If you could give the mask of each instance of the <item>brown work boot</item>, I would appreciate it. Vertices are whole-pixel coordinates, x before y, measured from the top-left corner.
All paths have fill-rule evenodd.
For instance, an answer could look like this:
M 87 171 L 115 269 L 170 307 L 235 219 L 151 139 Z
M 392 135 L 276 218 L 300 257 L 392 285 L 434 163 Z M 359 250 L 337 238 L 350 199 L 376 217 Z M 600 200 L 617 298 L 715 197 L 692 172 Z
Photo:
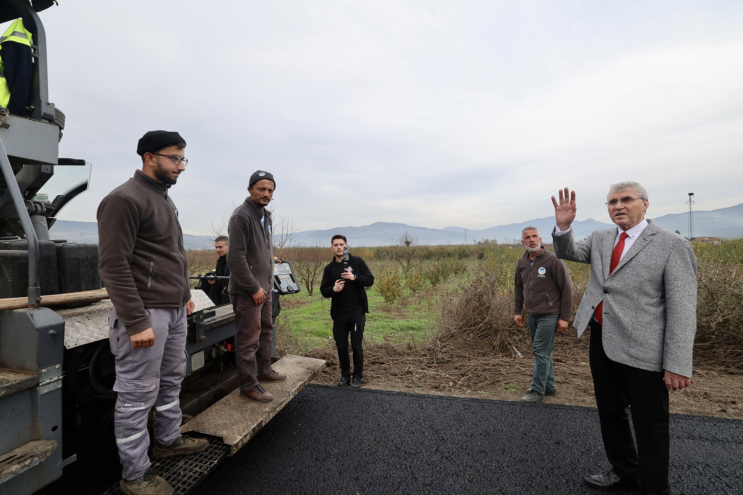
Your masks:
M 120 482 L 120 486 L 123 492 L 127 495 L 173 495 L 174 491 L 173 487 L 166 481 L 162 478 L 153 474 L 146 472 L 144 476 L 131 481 L 127 481 L 123 479 Z
M 206 439 L 198 438 L 192 438 L 181 436 L 172 444 L 168 446 L 164 446 L 156 442 L 156 443 L 152 450 L 152 459 L 162 459 L 175 456 L 186 455 L 202 452 L 208 448 L 209 444 Z
M 286 379 L 287 375 L 283 373 L 278 372 L 272 369 L 271 368 L 271 373 L 257 377 L 259 381 L 282 381 Z
M 270 402 L 273 398 L 272 394 L 268 392 L 259 384 L 252 389 L 246 393 L 240 393 L 240 397 L 250 399 L 254 401 L 261 402 Z

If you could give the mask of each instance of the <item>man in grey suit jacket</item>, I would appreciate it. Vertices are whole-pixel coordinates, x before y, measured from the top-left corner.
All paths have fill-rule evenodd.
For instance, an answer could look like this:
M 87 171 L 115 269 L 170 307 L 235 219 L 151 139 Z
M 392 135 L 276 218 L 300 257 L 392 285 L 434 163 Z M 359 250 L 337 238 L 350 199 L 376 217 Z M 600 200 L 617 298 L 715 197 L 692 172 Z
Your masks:
M 570 226 L 576 215 L 575 191 L 559 191 L 559 202 L 552 196 L 557 224 L 553 234 L 555 252 L 558 258 L 591 264 L 591 277 L 574 321 L 580 338 L 587 326 L 591 327 L 590 361 L 605 450 L 612 469 L 609 473 L 585 476 L 584 481 L 590 486 L 602 489 L 638 487 L 646 494 L 668 494 L 669 430 L 668 392 L 680 390 L 691 385 L 693 344 L 696 328 L 696 305 L 697 299 L 696 260 L 690 243 L 681 236 L 662 229 L 644 218 L 649 204 L 647 192 L 639 183 L 624 182 L 611 186 L 607 204 L 611 218 L 618 228 L 596 231 L 583 241 L 574 242 Z M 630 405 L 637 442 L 636 452 L 626 410 Z

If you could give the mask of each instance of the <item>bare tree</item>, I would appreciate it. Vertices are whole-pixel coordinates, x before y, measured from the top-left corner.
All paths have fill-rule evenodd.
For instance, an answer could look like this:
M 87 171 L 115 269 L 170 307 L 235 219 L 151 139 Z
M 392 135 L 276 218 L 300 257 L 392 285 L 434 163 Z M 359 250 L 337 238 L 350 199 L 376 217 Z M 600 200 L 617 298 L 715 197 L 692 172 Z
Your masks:
M 226 236 L 228 235 L 228 227 L 230 218 L 233 212 L 237 208 L 237 204 L 233 199 L 231 203 L 232 207 L 229 211 L 223 213 L 217 220 L 216 223 L 212 218 L 211 222 L 211 228 L 208 234 L 215 238 L 223 235 Z
M 398 238 L 398 242 L 400 246 L 409 247 L 414 244 L 415 244 L 415 240 L 414 240 L 412 235 L 406 229 Z
M 273 229 L 272 237 L 275 257 L 283 258 L 286 251 L 289 248 L 294 244 L 294 240 L 295 224 L 286 216 L 274 214 L 272 219 Z
M 305 286 L 310 297 L 313 295 L 314 288 L 319 285 L 325 265 L 327 262 L 328 252 L 327 248 L 315 247 L 304 247 L 293 250 L 293 257 L 291 261 L 295 275 L 301 284 Z

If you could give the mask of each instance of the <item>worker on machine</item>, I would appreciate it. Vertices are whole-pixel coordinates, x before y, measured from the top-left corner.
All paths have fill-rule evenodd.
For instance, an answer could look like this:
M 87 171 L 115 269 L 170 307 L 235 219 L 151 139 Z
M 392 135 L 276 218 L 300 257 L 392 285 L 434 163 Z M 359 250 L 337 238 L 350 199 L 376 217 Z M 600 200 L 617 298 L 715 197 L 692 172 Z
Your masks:
M 138 141 L 137 153 L 142 157 L 142 169 L 103 199 L 97 213 L 99 236 L 99 271 L 114 306 L 109 322 L 111 350 L 115 357 L 116 382 L 113 389 L 118 392 L 114 416 L 114 432 L 123 470 L 120 486 L 127 495 L 171 495 L 174 491 L 167 481 L 149 472 L 148 448 L 150 443 L 147 426 L 149 410 L 155 408 L 156 442 L 151 454 L 157 459 L 200 452 L 208 447 L 207 440 L 182 437 L 180 431 L 182 416 L 179 401 L 179 394 L 186 370 L 187 315 L 193 311 L 188 274 L 188 263 L 176 206 L 168 194 L 188 162 L 184 155 L 186 142 L 177 132 L 149 131 Z
M 32 42 L 32 34 L 25 27 L 21 18 L 15 20 L 0 38 L 0 106 L 8 113 L 15 115 L 26 116 L 26 107 L 29 101 L 33 75 Z
M 272 295 L 274 267 L 271 213 L 265 208 L 271 200 L 276 185 L 272 173 L 259 170 L 251 175 L 248 188 L 250 196 L 234 210 L 228 224 L 231 245 L 227 255 L 227 261 L 231 272 L 228 289 L 235 313 L 236 337 L 236 355 L 240 392 L 240 397 L 260 402 L 270 402 L 274 397 L 258 382 L 272 382 L 286 380 L 286 374 L 277 372 L 271 368 L 272 324 Z
M 216 264 L 216 268 L 214 274 L 217 277 L 230 277 L 230 271 L 227 262 L 227 255 L 229 248 L 229 236 L 221 235 L 215 238 L 215 249 L 219 257 Z M 208 281 L 211 290 L 208 293 L 215 305 L 219 305 L 230 304 L 230 299 L 228 291 L 228 280 L 216 278 Z

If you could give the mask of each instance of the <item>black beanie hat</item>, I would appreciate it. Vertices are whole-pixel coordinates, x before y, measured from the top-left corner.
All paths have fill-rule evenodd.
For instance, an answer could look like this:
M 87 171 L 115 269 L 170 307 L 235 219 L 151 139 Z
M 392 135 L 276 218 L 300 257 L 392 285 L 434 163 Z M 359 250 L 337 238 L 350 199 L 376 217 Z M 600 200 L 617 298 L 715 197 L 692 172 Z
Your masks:
M 274 184 L 274 189 L 276 188 L 276 184 L 273 175 L 269 172 L 258 170 L 252 174 L 250 178 L 249 185 L 248 187 L 252 187 L 257 182 L 264 179 L 272 181 Z
M 148 152 L 153 153 L 170 146 L 183 145 L 185 146 L 186 142 L 180 135 L 178 132 L 172 132 L 161 130 L 156 130 L 154 131 L 149 131 L 138 141 L 137 154 L 141 156 Z

